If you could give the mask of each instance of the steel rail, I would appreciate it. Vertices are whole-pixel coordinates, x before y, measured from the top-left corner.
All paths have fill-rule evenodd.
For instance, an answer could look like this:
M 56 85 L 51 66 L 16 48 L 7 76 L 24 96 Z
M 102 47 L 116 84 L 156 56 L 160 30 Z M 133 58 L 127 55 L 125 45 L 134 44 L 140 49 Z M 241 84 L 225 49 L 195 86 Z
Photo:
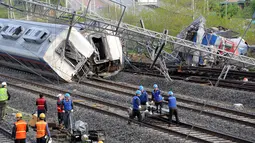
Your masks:
M 255 84 L 253 83 L 245 82 L 241 81 L 223 80 L 219 83 L 218 87 L 219 86 L 220 87 L 236 89 L 239 89 L 252 92 L 255 92 L 255 87 L 254 89 Z M 212 84 L 214 85 L 216 83 L 217 79 L 205 77 L 193 76 L 180 77 L 176 76 L 171 76 L 172 79 L 183 80 L 190 82 L 199 83 L 208 84 Z M 134 73 L 144 75 L 159 77 L 162 78 L 166 78 L 162 75 L 158 74 L 150 72 L 128 70 L 129 69 L 124 69 L 125 72 Z M 198 78 L 195 78 L 196 77 Z
M 187 70 L 194 71 L 201 71 L 215 73 L 220 74 L 222 70 L 223 69 L 215 68 L 199 67 L 185 66 L 181 66 L 167 65 L 167 67 L 170 71 L 172 69 L 176 69 L 176 71 L 179 67 L 182 71 L 189 71 Z M 250 77 L 254 77 L 255 79 L 255 72 L 239 71 L 234 70 L 230 70 L 228 74 L 230 75 L 243 76 Z M 150 63 L 134 62 L 130 62 L 130 64 L 138 67 L 146 68 L 150 69 L 149 68 L 151 64 Z
M 10 140 L 13 140 L 11 132 L 8 131 L 2 127 L 0 127 L 0 134 L 2 134 L 2 135 Z M 1 137 L 0 136 L 0 141 L 3 142 L 5 142 L 5 140 Z
M 193 126 L 189 124 L 183 123 L 182 122 L 180 123 L 183 127 L 184 126 L 188 128 L 194 128 L 190 131 L 189 135 L 191 133 L 192 135 L 194 131 L 198 131 L 203 132 L 210 134 L 216 134 L 214 133 L 219 134 L 217 133 L 221 134 L 222 133 L 215 131 L 217 132 L 208 130 L 207 131 L 204 127 L 200 126 Z M 168 119 L 166 117 L 160 116 L 154 117 L 156 116 L 152 117 L 150 117 L 158 120 L 159 120 L 167 124 L 169 123 Z M 228 140 L 232 140 L 231 135 L 229 134 L 225 134 L 222 136 L 219 137 L 226 138 Z M 238 138 L 237 138 L 233 141 L 238 142 L 244 142 Z M 216 140 L 215 142 L 217 142 Z

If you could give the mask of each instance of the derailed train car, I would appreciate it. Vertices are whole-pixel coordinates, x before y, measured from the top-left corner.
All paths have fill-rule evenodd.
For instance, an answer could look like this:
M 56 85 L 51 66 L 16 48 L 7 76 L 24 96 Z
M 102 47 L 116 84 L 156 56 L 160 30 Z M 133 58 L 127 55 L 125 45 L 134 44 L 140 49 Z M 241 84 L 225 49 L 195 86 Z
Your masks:
M 215 51 L 211 51 L 216 53 L 223 54 L 223 53 L 218 51 L 217 49 L 222 49 L 229 52 L 233 53 L 235 55 L 246 55 L 249 48 L 248 44 L 240 37 L 238 37 L 238 33 L 225 28 L 220 26 L 216 27 L 206 28 L 205 26 L 205 22 L 206 22 L 205 18 L 201 16 L 197 19 L 193 21 L 190 25 L 181 31 L 177 36 L 179 38 L 188 40 L 199 46 L 200 44 L 213 47 Z M 219 59 L 215 56 L 211 54 L 207 54 L 203 52 L 196 51 L 194 52 L 190 52 L 189 50 L 185 50 L 182 46 L 175 44 L 175 50 L 180 52 L 180 56 L 185 62 L 186 60 L 186 64 L 196 66 L 208 66 L 217 63 L 221 63 L 220 59 Z M 231 61 L 229 62 L 233 62 L 235 61 Z
M 69 40 L 67 43 L 66 39 L 69 27 L 64 25 L 17 20 L 5 19 L 0 19 L 0 64 L 21 70 L 39 73 L 43 75 L 54 77 L 59 77 L 68 82 L 70 82 L 78 79 L 85 75 L 92 74 L 96 74 L 99 76 L 110 76 L 115 74 L 121 70 L 123 66 L 122 52 L 122 48 L 120 40 L 118 37 L 104 35 L 105 39 L 101 39 L 96 36 L 84 36 L 76 29 L 72 28 Z

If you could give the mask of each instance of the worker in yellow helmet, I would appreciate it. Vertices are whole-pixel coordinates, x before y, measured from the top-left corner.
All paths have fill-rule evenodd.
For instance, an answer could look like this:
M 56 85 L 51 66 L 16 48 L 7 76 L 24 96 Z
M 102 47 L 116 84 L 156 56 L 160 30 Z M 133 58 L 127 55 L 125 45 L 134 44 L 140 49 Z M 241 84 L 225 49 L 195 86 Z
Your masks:
M 5 115 L 5 111 L 7 103 L 7 102 L 5 101 L 10 100 L 10 95 L 8 91 L 7 90 L 7 84 L 6 82 L 2 82 L 2 85 L 0 89 L 0 120 L 1 120 L 3 119 Z
M 45 137 L 47 134 L 50 139 L 50 133 L 49 128 L 47 122 L 44 121 L 45 117 L 45 114 L 43 113 L 42 112 L 39 116 L 39 120 L 40 121 L 36 122 L 35 129 L 36 127 L 36 133 L 37 131 L 36 135 L 37 143 L 46 143 L 46 139 Z
M 22 115 L 21 113 L 17 113 L 16 116 L 16 122 L 14 124 L 12 131 L 12 136 L 15 140 L 15 143 L 25 143 L 26 141 L 26 132 L 28 132 L 29 128 L 28 130 L 28 126 L 27 123 L 23 120 L 22 119 Z

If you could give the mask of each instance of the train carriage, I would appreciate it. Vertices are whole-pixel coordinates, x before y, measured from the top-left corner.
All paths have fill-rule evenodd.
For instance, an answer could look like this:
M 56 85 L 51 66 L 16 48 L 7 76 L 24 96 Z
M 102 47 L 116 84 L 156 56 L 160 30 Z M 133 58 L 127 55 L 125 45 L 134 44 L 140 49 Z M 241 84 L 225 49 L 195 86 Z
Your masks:
M 43 75 L 54 77 L 59 77 L 68 82 L 81 78 L 83 75 L 92 74 L 97 74 L 101 76 L 110 76 L 121 70 L 123 62 L 122 59 L 122 48 L 118 37 L 111 37 L 115 42 L 113 43 L 108 35 L 104 35 L 108 38 L 104 42 L 96 46 L 95 45 L 96 41 L 90 40 L 89 37 L 82 35 L 77 29 L 73 28 L 70 33 L 69 41 L 66 41 L 69 26 L 64 25 L 17 20 L 5 19 L 0 19 L 0 64 L 21 70 L 39 73 Z

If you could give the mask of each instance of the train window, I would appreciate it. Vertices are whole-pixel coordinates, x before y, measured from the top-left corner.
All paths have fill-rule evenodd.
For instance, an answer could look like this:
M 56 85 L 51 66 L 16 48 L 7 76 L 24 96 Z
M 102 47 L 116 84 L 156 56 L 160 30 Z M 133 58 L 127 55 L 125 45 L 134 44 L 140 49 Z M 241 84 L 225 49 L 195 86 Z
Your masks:
M 38 36 L 41 32 L 40 30 L 36 32 L 34 36 Z
M 64 46 L 66 45 L 66 41 L 64 39 L 59 45 L 57 49 L 56 47 L 56 53 L 58 53 L 61 57 L 63 50 L 63 48 L 65 48 L 64 51 L 65 49 L 64 53 L 64 57 L 67 62 L 75 68 L 76 68 L 77 65 L 79 65 L 80 61 L 81 63 L 84 58 L 84 56 L 76 50 L 74 46 L 70 40 L 68 46 Z
M 19 35 L 22 31 L 22 29 L 20 25 L 19 27 L 15 29 L 13 35 Z
M 10 32 L 15 28 L 13 27 L 8 31 Z
M 40 39 L 43 39 L 47 34 L 45 31 L 42 36 L 41 35 Z
M 24 33 L 23 38 L 26 42 L 37 43 L 39 44 L 46 40 L 47 38 L 50 34 L 50 32 L 46 29 L 39 28 L 35 27 L 31 27 L 31 28 L 27 30 L 25 34 Z
M 4 27 L 2 33 L 1 31 L 1 35 L 5 38 L 10 39 L 15 39 L 15 40 L 19 38 L 22 34 L 24 30 L 24 28 L 22 26 L 18 25 L 9 25 Z
M 30 30 L 29 28 L 25 34 L 26 35 L 27 35 L 31 32 L 31 28 Z
M 4 32 L 6 32 L 6 31 L 9 27 L 10 26 L 5 26 L 3 29 Z

